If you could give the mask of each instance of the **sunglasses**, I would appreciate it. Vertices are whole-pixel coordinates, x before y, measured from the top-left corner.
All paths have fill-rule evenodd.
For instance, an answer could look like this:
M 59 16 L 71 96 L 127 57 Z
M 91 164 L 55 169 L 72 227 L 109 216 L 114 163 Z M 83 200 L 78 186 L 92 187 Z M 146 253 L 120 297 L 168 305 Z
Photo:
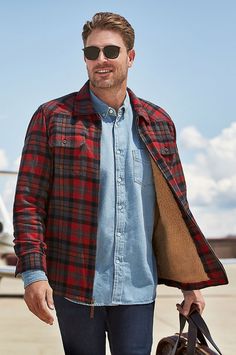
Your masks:
M 101 49 L 104 55 L 107 59 L 114 59 L 118 57 L 120 52 L 120 47 L 115 45 L 109 45 L 100 49 L 100 48 L 95 46 L 91 46 L 83 48 L 84 54 L 87 60 L 96 60 L 99 56 Z

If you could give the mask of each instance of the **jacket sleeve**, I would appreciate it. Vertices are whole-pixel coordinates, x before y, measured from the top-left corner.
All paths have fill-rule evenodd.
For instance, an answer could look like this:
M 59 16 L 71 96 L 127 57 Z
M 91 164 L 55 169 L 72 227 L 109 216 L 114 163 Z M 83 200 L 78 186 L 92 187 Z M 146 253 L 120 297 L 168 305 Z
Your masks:
M 47 274 L 46 265 L 46 245 L 44 239 L 48 194 L 49 196 L 51 169 L 51 157 L 48 143 L 48 139 L 45 115 L 42 105 L 34 114 L 29 124 L 25 139 L 21 160 L 16 189 L 13 211 L 13 215 L 15 252 L 18 258 L 16 270 L 16 274 L 29 270 L 42 270 Z

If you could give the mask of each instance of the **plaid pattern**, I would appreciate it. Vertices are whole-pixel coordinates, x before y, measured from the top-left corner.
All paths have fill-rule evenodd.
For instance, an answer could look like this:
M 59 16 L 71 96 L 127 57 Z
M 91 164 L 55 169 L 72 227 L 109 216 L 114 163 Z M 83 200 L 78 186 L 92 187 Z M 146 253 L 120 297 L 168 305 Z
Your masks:
M 94 112 L 90 98 L 88 81 L 78 93 L 73 93 L 40 106 L 32 118 L 27 131 L 22 156 L 17 185 L 14 207 L 14 219 L 15 251 L 18 257 L 16 274 L 31 269 L 40 269 L 46 272 L 52 287 L 56 293 L 82 302 L 92 303 L 93 285 L 95 266 L 99 182 L 101 123 L 100 118 Z M 187 203 L 185 181 L 177 150 L 174 125 L 169 116 L 160 108 L 147 101 L 138 98 L 128 89 L 133 108 L 137 115 L 139 132 L 148 149 L 167 181 L 177 201 L 187 225 L 194 240 L 204 267 L 209 276 L 209 281 L 195 284 L 182 285 L 174 281 L 160 280 L 160 282 L 179 287 L 194 289 L 228 282 L 223 268 L 210 249 L 192 216 Z

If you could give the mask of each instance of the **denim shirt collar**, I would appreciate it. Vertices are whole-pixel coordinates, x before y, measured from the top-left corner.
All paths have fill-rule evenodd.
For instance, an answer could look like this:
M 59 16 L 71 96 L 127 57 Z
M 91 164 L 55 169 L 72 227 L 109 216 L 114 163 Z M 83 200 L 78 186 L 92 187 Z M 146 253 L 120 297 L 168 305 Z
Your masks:
M 103 120 L 111 120 L 120 119 L 121 117 L 125 117 L 125 112 L 126 112 L 130 109 L 131 105 L 129 96 L 127 92 L 126 91 L 126 96 L 122 106 L 118 109 L 118 112 L 113 108 L 109 106 L 94 94 L 92 90 L 90 90 L 91 99 L 95 112 L 99 114 Z

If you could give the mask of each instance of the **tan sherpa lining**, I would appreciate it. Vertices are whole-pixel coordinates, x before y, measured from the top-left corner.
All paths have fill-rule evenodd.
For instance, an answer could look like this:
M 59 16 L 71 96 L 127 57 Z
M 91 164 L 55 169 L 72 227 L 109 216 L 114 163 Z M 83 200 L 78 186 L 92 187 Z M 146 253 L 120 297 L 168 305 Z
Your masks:
M 151 159 L 157 199 L 157 205 L 155 219 L 155 224 L 153 238 L 153 246 L 157 264 L 158 277 L 164 279 L 172 280 L 184 283 L 192 283 L 210 280 L 204 269 L 196 248 L 189 231 L 182 217 L 180 210 L 174 197 L 166 181 L 156 163 Z

